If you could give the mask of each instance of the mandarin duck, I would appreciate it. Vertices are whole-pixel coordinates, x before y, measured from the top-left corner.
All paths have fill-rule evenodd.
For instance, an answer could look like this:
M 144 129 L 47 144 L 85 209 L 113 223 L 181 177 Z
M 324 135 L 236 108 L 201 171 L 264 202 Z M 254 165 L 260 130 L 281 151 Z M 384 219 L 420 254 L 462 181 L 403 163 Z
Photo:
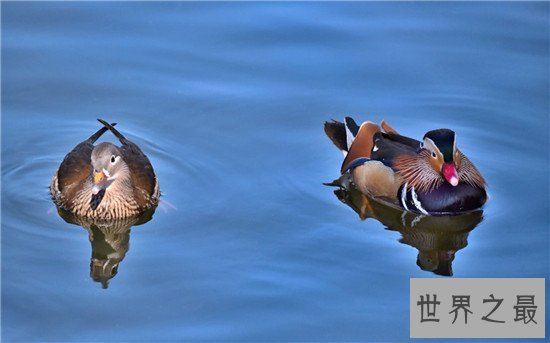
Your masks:
M 325 123 L 325 132 L 332 141 L 345 155 L 341 168 L 341 174 L 350 173 L 353 184 L 365 194 L 391 202 L 409 211 L 426 215 L 437 214 L 454 214 L 479 209 L 487 201 L 486 183 L 474 164 L 457 148 L 455 132 L 446 128 L 428 131 L 421 141 L 400 135 L 384 121 L 379 125 L 368 121 L 358 126 L 352 118 L 347 117 L 344 123 L 333 121 Z
M 66 156 L 51 180 L 50 191 L 55 204 L 59 207 L 78 216 L 104 220 L 111 220 L 132 217 L 140 214 L 158 205 L 160 194 L 158 181 L 150 161 L 137 145 L 126 138 L 110 124 L 102 120 L 98 119 L 104 126 L 86 140 L 80 143 L 70 152 Z M 94 146 L 95 141 L 104 134 L 109 129 L 120 141 L 121 147 L 108 142 L 103 142 Z

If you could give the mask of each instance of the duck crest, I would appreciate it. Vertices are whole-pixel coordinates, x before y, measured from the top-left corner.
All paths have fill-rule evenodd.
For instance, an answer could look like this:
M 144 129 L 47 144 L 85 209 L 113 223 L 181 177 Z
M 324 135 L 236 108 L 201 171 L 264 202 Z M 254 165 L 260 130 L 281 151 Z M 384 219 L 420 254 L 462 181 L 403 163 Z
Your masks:
M 396 173 L 410 186 L 415 188 L 418 192 L 428 192 L 440 186 L 444 181 L 440 174 L 436 173 L 428 162 L 429 154 L 428 150 L 422 150 L 416 155 L 402 155 L 395 158 L 394 163 L 394 168 L 396 169 Z
M 435 144 L 440 151 L 443 156 L 445 162 L 449 163 L 453 161 L 453 157 L 454 149 L 456 145 L 456 135 L 454 131 L 447 129 L 439 129 L 435 130 L 431 130 L 424 135 L 424 139 L 428 138 Z

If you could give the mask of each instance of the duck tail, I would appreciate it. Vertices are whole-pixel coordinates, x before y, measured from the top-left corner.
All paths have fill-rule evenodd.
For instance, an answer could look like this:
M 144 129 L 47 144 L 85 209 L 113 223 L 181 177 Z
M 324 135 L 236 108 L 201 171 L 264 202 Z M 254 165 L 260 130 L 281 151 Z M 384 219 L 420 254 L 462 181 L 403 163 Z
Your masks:
M 338 149 L 339 149 L 343 152 L 345 156 L 349 150 L 355 137 L 359 131 L 359 127 L 354 120 L 350 117 L 346 117 L 344 123 L 334 120 L 325 122 L 324 128 L 325 132 Z
M 346 133 L 346 129 L 344 124 L 337 121 L 333 120 L 325 122 L 324 127 L 325 133 L 337 148 L 346 154 L 348 150 L 347 144 Z
M 108 129 L 108 128 L 104 126 L 88 138 L 87 141 L 92 144 L 104 134 Z M 110 126 L 114 127 L 117 123 L 111 123 Z
M 107 129 L 111 131 L 123 144 L 127 142 L 127 140 L 119 131 L 114 128 L 114 125 L 112 125 L 106 122 L 105 120 L 101 119 L 98 118 L 97 120 L 104 125 L 104 129 Z

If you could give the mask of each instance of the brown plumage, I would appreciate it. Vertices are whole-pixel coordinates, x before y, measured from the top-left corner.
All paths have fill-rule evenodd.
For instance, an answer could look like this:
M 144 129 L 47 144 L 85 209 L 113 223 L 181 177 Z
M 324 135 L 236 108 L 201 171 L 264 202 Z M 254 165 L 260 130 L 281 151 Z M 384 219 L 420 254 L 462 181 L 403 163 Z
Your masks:
M 457 170 L 459 179 L 468 184 L 475 187 L 479 187 L 486 188 L 486 182 L 478 170 L 475 166 L 461 151 L 457 149 L 457 160 L 456 158 Z
M 395 169 L 397 169 L 397 173 L 409 186 L 414 187 L 418 191 L 426 192 L 439 186 L 444 182 L 444 180 L 439 173 L 434 170 L 429 162 L 430 152 L 426 150 L 424 150 L 415 155 L 402 155 L 395 158 L 394 163 Z
M 417 191 L 427 192 L 440 186 L 445 180 L 432 166 L 430 162 L 430 152 L 427 150 L 422 150 L 416 155 L 406 155 L 398 156 L 394 162 L 395 168 L 400 177 L 411 186 L 414 186 Z M 459 180 L 475 187 L 484 188 L 486 184 L 484 179 L 477 169 L 469 159 L 457 149 L 457 153 L 455 159 L 456 168 Z
M 137 145 L 127 139 L 111 125 L 100 119 L 99 120 L 104 126 L 89 138 L 76 146 L 63 160 L 58 170 L 54 175 L 50 187 L 52 197 L 57 206 L 78 216 L 107 220 L 125 218 L 137 215 L 156 206 L 160 195 L 158 181 L 149 160 Z M 122 146 L 118 147 L 113 144 L 105 142 L 94 146 L 95 141 L 109 129 L 119 140 Z

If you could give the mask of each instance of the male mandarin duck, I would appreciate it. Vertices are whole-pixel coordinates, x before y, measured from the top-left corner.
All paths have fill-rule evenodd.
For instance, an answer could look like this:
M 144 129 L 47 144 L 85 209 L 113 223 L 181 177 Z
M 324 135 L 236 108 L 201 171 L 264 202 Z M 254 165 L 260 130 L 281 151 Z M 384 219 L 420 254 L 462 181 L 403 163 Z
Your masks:
M 104 126 L 86 140 L 77 145 L 72 151 L 67 154 L 52 179 L 50 189 L 53 199 L 57 206 L 78 216 L 104 220 L 109 220 L 126 218 L 138 215 L 156 206 L 160 196 L 158 181 L 150 161 L 137 145 L 126 138 L 110 124 L 102 120 L 98 119 Z M 95 141 L 104 134 L 108 129 L 120 140 L 120 147 L 108 142 L 104 142 L 94 146 Z
M 343 151 L 345 156 L 341 169 L 342 174 L 349 172 L 355 185 L 361 192 L 374 197 L 386 199 L 409 211 L 425 214 L 451 214 L 479 209 L 487 200 L 486 185 L 485 181 L 475 166 L 456 146 L 456 134 L 450 129 L 441 129 L 428 131 L 421 142 L 399 134 L 383 120 L 380 126 L 367 120 L 359 127 L 352 118 L 346 117 L 345 124 L 335 121 L 325 123 L 325 132 L 335 145 Z

